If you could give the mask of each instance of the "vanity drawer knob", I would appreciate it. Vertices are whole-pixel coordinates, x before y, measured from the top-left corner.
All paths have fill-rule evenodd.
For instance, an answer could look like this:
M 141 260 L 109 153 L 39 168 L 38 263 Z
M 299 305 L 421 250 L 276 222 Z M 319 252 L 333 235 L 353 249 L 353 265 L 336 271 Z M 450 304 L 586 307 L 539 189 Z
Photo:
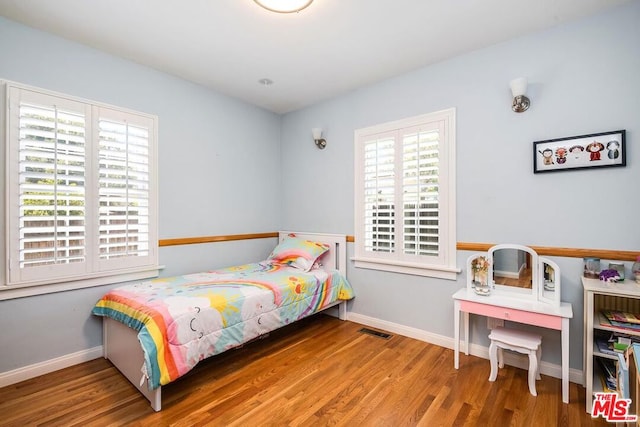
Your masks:
M 504 315 L 507 319 L 509 316 L 509 312 L 505 312 Z

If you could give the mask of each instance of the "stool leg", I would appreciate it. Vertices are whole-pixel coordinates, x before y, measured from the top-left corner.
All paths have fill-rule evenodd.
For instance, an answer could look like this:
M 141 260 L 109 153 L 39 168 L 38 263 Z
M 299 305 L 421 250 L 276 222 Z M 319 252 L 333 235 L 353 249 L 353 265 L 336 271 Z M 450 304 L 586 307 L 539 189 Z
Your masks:
M 504 352 L 502 347 L 498 347 L 498 364 L 499 368 L 504 368 Z
M 498 371 L 498 362 L 497 358 L 498 354 L 498 348 L 496 344 L 492 341 L 489 347 L 490 364 L 491 370 L 489 380 L 492 382 L 496 380 Z
M 537 396 L 535 380 L 538 367 L 537 364 L 537 357 L 532 350 L 529 354 L 529 362 L 528 383 L 530 392 L 533 396 Z
M 537 380 L 541 380 L 540 371 L 541 353 L 541 347 L 540 345 L 536 351 L 537 364 L 536 379 Z

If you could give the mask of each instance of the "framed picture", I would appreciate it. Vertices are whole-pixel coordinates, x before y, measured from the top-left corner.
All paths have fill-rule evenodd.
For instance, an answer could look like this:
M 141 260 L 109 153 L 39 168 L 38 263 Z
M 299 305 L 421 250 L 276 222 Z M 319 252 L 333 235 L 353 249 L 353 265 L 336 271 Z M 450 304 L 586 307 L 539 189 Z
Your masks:
M 584 135 L 533 142 L 533 169 L 534 173 L 550 172 L 600 167 L 626 166 L 625 130 L 615 131 Z

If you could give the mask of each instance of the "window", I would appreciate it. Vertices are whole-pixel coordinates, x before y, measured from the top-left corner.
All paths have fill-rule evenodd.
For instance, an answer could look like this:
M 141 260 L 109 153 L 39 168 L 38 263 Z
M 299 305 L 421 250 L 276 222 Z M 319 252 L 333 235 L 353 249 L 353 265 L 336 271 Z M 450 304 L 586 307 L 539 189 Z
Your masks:
M 157 274 L 156 141 L 157 117 L 102 105 L 92 102 L 11 83 L 6 85 L 7 103 L 7 201 L 6 214 L 7 258 L 6 284 L 1 290 L 47 285 L 49 291 L 118 282 Z M 65 282 L 62 288 L 50 285 Z M 39 289 L 28 294 L 44 293 Z M 0 292 L 0 298 L 6 298 L 5 292 Z
M 456 245 L 455 222 L 455 109 L 441 111 L 355 131 L 355 266 L 360 267 L 450 279 L 455 280 L 458 270 L 455 266 Z

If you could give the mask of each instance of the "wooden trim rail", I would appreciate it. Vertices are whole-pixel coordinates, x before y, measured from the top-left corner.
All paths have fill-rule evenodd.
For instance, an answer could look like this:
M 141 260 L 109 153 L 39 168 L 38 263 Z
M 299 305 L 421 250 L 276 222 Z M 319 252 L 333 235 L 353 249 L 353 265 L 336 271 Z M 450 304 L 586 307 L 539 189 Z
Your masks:
M 196 244 L 217 242 L 221 242 L 241 240 L 259 239 L 266 238 L 273 238 L 279 236 L 279 232 L 270 232 L 266 233 L 239 234 L 231 235 L 208 236 L 200 237 L 181 238 L 165 239 L 159 239 L 159 247 L 179 245 Z
M 567 248 L 557 247 L 535 246 L 529 246 L 540 255 L 547 256 L 570 257 L 575 258 L 594 257 L 608 260 L 635 261 L 636 257 L 640 256 L 640 251 L 628 251 L 600 249 Z M 491 243 L 479 243 L 457 242 L 457 250 L 480 251 L 486 251 L 495 244 Z
M 635 261 L 640 254 L 640 250 L 636 251 L 628 251 L 601 249 L 567 248 L 557 247 L 535 246 L 529 246 L 540 255 L 576 258 L 595 257 L 608 260 Z M 181 245 L 207 243 L 269 238 L 275 238 L 279 236 L 278 232 L 225 235 L 182 238 L 163 239 L 159 240 L 159 247 Z M 496 244 L 492 243 L 457 242 L 456 250 L 475 251 L 486 251 Z M 355 242 L 354 236 L 347 235 L 345 240 L 351 243 Z

